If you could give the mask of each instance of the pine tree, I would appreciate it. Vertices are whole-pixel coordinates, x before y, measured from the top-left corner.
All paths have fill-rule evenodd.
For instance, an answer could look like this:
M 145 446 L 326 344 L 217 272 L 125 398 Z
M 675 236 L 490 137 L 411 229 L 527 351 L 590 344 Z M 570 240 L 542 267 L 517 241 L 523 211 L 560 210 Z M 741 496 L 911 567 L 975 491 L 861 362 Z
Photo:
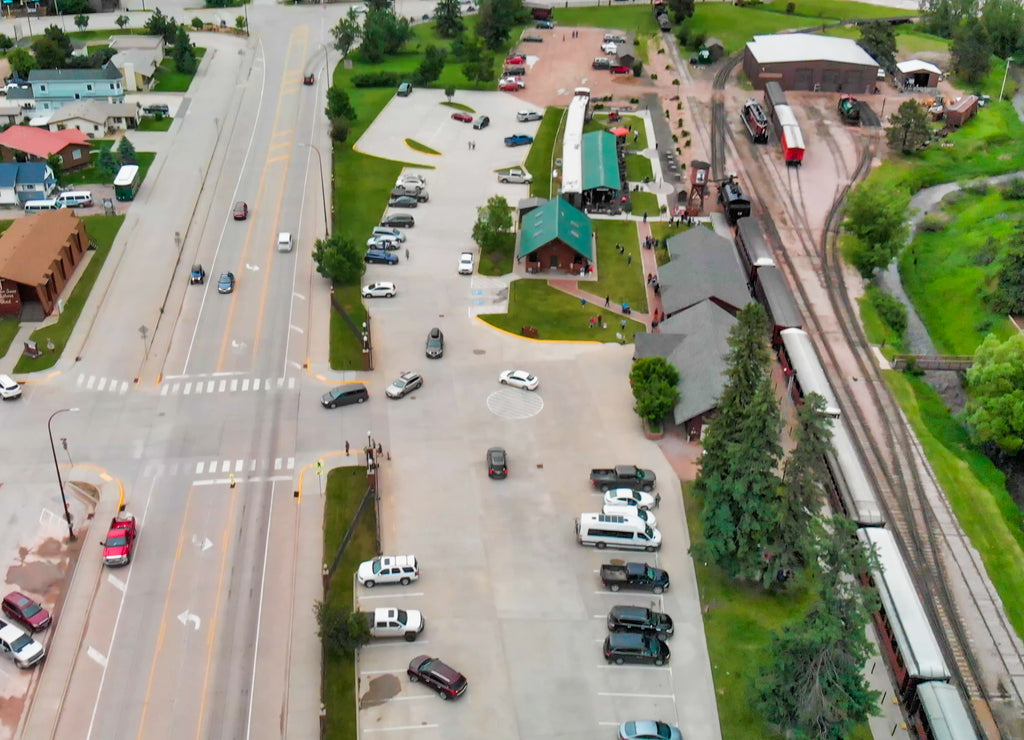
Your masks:
M 117 148 L 117 151 L 122 165 L 137 163 L 136 150 L 130 141 L 127 136 L 122 136 Z

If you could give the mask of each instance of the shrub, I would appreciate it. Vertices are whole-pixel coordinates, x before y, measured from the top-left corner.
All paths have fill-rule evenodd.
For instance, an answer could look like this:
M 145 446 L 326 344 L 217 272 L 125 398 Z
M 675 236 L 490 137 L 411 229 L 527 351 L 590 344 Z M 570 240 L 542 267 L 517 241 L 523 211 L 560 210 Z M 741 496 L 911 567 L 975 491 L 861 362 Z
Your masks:
M 198 17 L 194 17 L 190 23 L 193 29 L 197 30 L 202 30 L 205 24 L 203 20 Z
M 975 196 L 983 197 L 987 195 L 989 191 L 989 184 L 983 183 L 976 183 L 970 184 L 961 189 L 962 191 Z
M 792 15 L 795 11 L 795 2 L 788 2 L 785 9 L 785 13 Z
M 916 230 L 918 233 L 925 232 L 929 232 L 933 233 L 943 231 L 947 226 L 950 220 L 949 215 L 941 213 L 933 213 L 925 215 L 919 222 Z
M 1017 178 L 1008 183 L 1002 193 L 1003 198 L 1009 200 L 1024 200 L 1024 178 Z
M 652 74 L 649 76 L 651 80 L 656 80 L 658 79 L 658 75 L 656 74 Z M 635 75 L 638 76 L 640 75 Z
M 693 51 L 699 51 L 704 45 L 705 41 L 707 37 L 706 33 L 700 32 L 691 37 L 691 47 Z
M 381 71 L 353 75 L 352 80 L 355 87 L 360 88 L 395 87 L 400 83 L 400 75 L 393 72 Z
M 339 143 L 343 143 L 347 140 L 350 130 L 349 122 L 343 118 L 336 118 L 331 120 L 330 125 L 330 135 L 331 139 Z
M 639 104 L 639 98 L 635 97 L 632 98 L 628 101 L 632 104 Z
M 976 265 L 981 266 L 986 266 L 992 264 L 998 256 L 1000 245 L 996 240 L 989 238 L 984 245 L 979 248 L 975 254 L 973 260 Z
M 902 337 L 907 327 L 907 307 L 895 297 L 872 285 L 868 292 L 869 299 L 884 324 L 898 336 Z

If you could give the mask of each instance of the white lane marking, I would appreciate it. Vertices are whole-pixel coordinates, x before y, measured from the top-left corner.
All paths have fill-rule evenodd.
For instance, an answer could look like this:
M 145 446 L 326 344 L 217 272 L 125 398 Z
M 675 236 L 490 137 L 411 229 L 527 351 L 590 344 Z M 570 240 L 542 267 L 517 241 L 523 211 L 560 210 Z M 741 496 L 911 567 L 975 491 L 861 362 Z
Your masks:
M 274 470 L 277 471 L 281 469 L 282 465 L 282 458 L 275 458 L 274 463 Z
M 385 728 L 367 728 L 363 729 L 363 733 L 375 733 L 397 731 L 415 730 L 432 728 L 436 728 L 440 725 L 434 724 L 419 724 L 421 725 L 407 726 L 401 726 Z M 393 701 L 399 699 L 396 697 L 388 701 Z
M 107 666 L 107 657 L 94 648 L 90 646 L 87 649 L 87 656 L 104 668 Z
M 368 595 L 362 594 L 359 596 L 359 600 L 381 599 L 404 598 L 423 596 L 424 592 L 418 592 L 416 593 L 405 593 L 381 595 Z
M 117 577 L 112 574 L 107 574 L 107 581 L 116 588 L 123 593 L 126 589 L 126 583 Z

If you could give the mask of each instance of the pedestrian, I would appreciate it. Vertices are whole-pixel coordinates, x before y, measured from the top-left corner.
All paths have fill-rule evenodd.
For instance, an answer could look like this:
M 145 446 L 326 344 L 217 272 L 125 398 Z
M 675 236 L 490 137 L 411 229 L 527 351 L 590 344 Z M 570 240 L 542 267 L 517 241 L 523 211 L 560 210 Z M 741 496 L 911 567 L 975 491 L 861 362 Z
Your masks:
M 587 306 L 586 305 L 587 302 L 585 298 L 581 298 L 581 307 Z
M 627 128 L 629 132 L 632 132 L 632 127 L 630 123 Z
M 606 295 L 606 297 L 604 305 L 606 308 L 610 306 L 610 295 Z
M 647 223 L 648 215 L 647 211 L 644 211 L 643 214 L 643 223 Z
M 632 256 L 631 254 L 627 256 L 627 266 L 631 265 Z
M 589 325 L 591 329 L 595 329 L 595 319 L 593 316 L 589 317 Z
M 408 248 L 406 248 L 405 251 L 405 256 L 406 260 L 409 260 L 410 254 L 410 252 Z
M 377 447 L 377 453 L 378 455 L 383 454 L 383 451 L 382 444 L 378 442 Z
M 652 273 L 648 273 L 646 279 L 647 284 L 651 286 L 653 279 L 653 275 Z
M 633 134 L 634 143 L 637 143 L 639 134 L 639 131 L 634 131 Z
M 347 457 L 350 453 L 350 444 L 348 440 L 346 440 L 345 443 L 345 453 Z
M 624 331 L 626 327 L 627 321 L 623 317 L 620 322 L 620 328 Z
M 563 35 L 563 43 L 566 39 L 566 38 L 564 34 Z
M 467 141 L 467 148 L 468 150 L 472 149 L 472 143 L 471 141 Z

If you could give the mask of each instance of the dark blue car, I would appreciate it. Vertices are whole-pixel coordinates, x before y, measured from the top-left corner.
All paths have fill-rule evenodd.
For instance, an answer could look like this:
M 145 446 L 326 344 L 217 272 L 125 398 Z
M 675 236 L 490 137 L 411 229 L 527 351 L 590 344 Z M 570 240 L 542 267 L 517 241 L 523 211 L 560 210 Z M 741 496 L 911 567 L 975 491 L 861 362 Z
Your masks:
M 364 260 L 367 263 L 373 263 L 394 265 L 398 263 L 399 259 L 397 255 L 380 249 L 370 249 L 365 253 Z

